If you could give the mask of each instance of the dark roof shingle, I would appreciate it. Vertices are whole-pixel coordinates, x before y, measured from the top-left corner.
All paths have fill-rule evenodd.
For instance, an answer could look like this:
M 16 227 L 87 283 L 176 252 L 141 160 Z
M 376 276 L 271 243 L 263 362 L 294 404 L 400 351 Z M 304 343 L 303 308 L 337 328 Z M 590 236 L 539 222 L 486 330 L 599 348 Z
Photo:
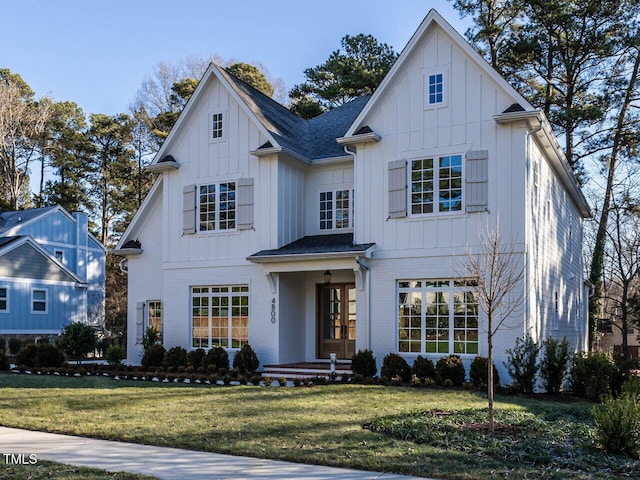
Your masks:
M 248 258 L 267 257 L 274 257 L 292 255 L 327 254 L 334 253 L 362 253 L 375 245 L 375 243 L 359 244 L 353 244 L 353 233 L 346 233 L 344 234 L 318 235 L 303 237 L 278 249 L 270 250 L 263 250 L 253 254 Z

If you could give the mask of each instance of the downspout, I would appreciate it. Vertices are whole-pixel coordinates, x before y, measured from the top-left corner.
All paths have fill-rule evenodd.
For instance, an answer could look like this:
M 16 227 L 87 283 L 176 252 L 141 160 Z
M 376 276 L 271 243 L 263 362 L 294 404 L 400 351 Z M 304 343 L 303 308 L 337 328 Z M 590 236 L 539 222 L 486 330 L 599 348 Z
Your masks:
M 128 269 L 125 265 L 128 259 L 125 256 L 119 263 L 119 268 L 122 273 L 127 274 L 128 274 Z

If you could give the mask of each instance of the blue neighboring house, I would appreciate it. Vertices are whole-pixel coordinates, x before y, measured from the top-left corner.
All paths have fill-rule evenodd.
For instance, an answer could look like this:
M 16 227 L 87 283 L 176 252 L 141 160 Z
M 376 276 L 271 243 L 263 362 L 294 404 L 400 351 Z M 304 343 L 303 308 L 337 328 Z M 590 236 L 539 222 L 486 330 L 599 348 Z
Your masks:
M 27 210 L 0 212 L 0 335 L 6 338 L 13 336 L 25 337 L 58 334 L 64 325 L 74 322 L 81 322 L 101 327 L 104 322 L 104 300 L 106 248 L 89 232 L 87 215 L 83 213 L 71 214 L 60 206 Z

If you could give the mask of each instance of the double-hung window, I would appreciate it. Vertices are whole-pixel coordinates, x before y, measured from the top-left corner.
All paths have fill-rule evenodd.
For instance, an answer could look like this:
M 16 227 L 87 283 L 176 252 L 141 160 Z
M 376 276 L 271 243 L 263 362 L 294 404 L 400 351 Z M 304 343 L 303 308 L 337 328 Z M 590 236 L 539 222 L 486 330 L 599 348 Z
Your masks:
M 223 230 L 231 230 L 236 228 L 236 182 L 224 182 L 204 185 L 200 185 L 198 191 L 198 223 L 200 232 L 205 232 Z
M 47 297 L 48 297 L 46 289 L 33 289 L 31 299 L 31 313 L 47 313 Z
M 249 287 L 245 285 L 237 285 L 235 286 L 200 286 L 191 288 L 191 300 L 192 344 L 193 348 L 207 348 L 218 347 L 237 349 L 248 343 L 249 313 Z
M 353 227 L 353 191 L 348 189 L 336 190 L 320 192 L 319 199 L 319 230 L 348 229 Z
M 0 313 L 7 313 L 9 310 L 9 291 L 8 287 L 0 287 Z
M 158 333 L 161 344 L 163 339 L 163 310 L 162 301 L 158 300 L 148 300 L 147 323 L 147 328 L 154 328 Z
M 411 211 L 412 215 L 463 211 L 463 167 L 462 155 L 457 154 L 416 160 L 411 161 L 410 197 Z
M 477 295 L 473 290 L 473 283 L 465 280 L 421 280 L 417 281 L 398 281 L 398 351 L 402 353 L 467 354 L 478 354 L 478 315 L 479 309 Z

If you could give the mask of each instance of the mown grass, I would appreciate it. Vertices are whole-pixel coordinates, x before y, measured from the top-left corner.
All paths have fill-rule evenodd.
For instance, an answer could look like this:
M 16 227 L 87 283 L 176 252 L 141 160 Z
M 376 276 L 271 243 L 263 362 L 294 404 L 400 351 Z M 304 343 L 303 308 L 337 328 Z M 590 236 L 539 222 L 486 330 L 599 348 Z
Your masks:
M 467 391 L 352 385 L 341 385 L 305 388 L 216 387 L 119 381 L 99 377 L 69 378 L 17 375 L 0 375 L 0 425 L 157 445 L 292 461 L 452 479 L 540 478 L 541 464 L 507 455 L 492 454 L 489 449 L 472 447 L 466 438 L 450 438 L 445 441 L 420 441 L 409 436 L 378 433 L 362 427 L 382 419 L 392 422 L 412 413 L 433 410 L 467 410 L 469 414 L 482 415 L 487 403 L 483 395 Z M 566 459 L 556 462 L 551 457 L 544 468 L 544 478 L 581 479 L 627 478 L 639 474 L 638 465 L 625 460 L 607 457 L 598 452 L 591 441 L 593 428 L 589 411 L 593 404 L 544 402 L 514 397 L 498 397 L 498 414 L 565 419 L 572 427 L 566 437 L 550 438 L 543 430 L 528 438 L 528 445 L 536 449 L 560 442 L 574 442 L 579 435 L 584 441 L 575 456 L 592 455 L 594 468 L 576 467 Z M 521 445 L 493 444 L 494 450 L 511 449 L 517 453 Z M 621 463 L 632 465 L 622 469 Z
M 46 461 L 38 460 L 37 464 L 33 465 L 9 465 L 4 463 L 0 463 L 0 480 L 48 480 L 52 479 L 61 480 L 152 480 L 157 478 L 141 475 L 117 472 L 106 472 L 101 470 L 60 464 Z

